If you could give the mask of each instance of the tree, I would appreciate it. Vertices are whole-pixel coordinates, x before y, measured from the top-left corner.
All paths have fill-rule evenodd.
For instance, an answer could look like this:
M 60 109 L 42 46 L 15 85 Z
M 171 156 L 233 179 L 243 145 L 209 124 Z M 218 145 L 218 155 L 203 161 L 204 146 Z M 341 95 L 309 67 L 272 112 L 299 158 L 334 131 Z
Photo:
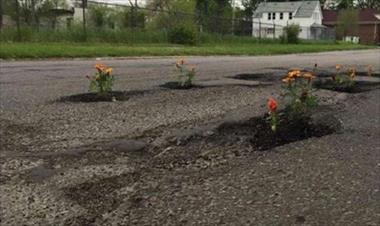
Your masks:
M 345 10 L 341 10 L 338 15 L 338 21 L 337 30 L 338 34 L 342 36 L 343 37 L 347 36 L 350 33 L 356 33 L 358 26 L 358 11 L 354 9 L 343 9 Z
M 339 0 L 337 7 L 337 9 L 343 9 L 354 8 L 354 1 L 352 0 Z
M 244 8 L 244 12 L 247 19 L 252 20 L 253 14 L 253 13 L 261 2 L 264 2 L 264 0 L 243 0 L 242 3 L 242 4 Z
M 357 7 L 361 9 L 367 9 L 365 8 L 371 9 L 375 9 L 380 10 L 380 1 L 378 0 L 357 0 Z
M 149 22 L 148 26 L 155 29 L 169 29 L 174 27 L 178 25 L 184 26 L 195 27 L 195 14 L 194 16 L 195 8 L 195 0 L 149 0 L 147 7 L 152 10 L 149 16 Z

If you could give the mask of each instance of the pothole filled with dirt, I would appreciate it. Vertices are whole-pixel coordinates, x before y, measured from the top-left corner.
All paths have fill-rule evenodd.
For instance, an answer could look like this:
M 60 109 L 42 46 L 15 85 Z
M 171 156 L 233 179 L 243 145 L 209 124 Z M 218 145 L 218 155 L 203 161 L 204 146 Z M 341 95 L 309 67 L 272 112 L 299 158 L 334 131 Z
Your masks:
M 345 84 L 338 84 L 332 80 L 331 79 L 328 79 L 324 80 L 320 80 L 313 82 L 313 86 L 318 89 L 325 89 L 339 92 L 354 93 L 368 92 L 369 91 L 380 88 L 380 82 L 368 81 L 355 81 L 354 85 L 349 86 Z
M 333 120 L 335 122 L 328 123 L 319 121 L 321 120 L 316 121 L 310 118 L 305 118 L 289 119 L 282 117 L 276 131 L 272 131 L 266 116 L 261 117 L 255 117 L 243 122 L 231 123 L 226 123 L 219 126 L 214 135 L 210 139 L 214 142 L 220 143 L 221 142 L 226 145 L 234 143 L 246 143 L 252 146 L 254 150 L 260 151 L 272 149 L 272 148 L 286 144 L 314 137 L 320 137 L 331 134 L 337 131 L 339 126 L 336 119 L 334 118 L 329 119 L 329 121 Z
M 272 73 L 245 73 L 243 74 L 238 74 L 229 78 L 241 80 L 256 81 L 266 82 L 270 82 L 281 81 L 281 76 L 276 75 Z
M 105 94 L 91 93 L 85 93 L 72 95 L 63 97 L 57 100 L 59 102 L 103 102 L 122 101 L 126 101 L 130 99 L 131 97 L 139 95 L 143 95 L 147 93 L 148 92 L 143 90 L 141 91 L 112 91 Z
M 204 88 L 204 86 L 199 85 L 195 85 L 195 84 L 183 86 L 178 82 L 168 82 L 166 83 L 165 83 L 161 85 L 160 86 L 160 87 L 168 89 L 182 90 L 195 89 Z
M 305 118 L 297 118 L 293 120 L 289 120 L 285 117 L 281 117 L 280 123 L 277 127 L 276 132 L 272 131 L 270 125 L 267 120 L 267 115 L 245 119 L 223 122 L 217 125 L 211 125 L 207 126 L 202 129 L 187 133 L 180 133 L 175 138 L 171 138 L 171 143 L 154 158 L 154 160 L 158 168 L 166 168 L 170 169 L 178 167 L 187 167 L 192 166 L 200 168 L 225 164 L 231 158 L 248 155 L 252 152 L 259 151 L 269 151 L 276 147 L 314 137 L 321 137 L 335 133 L 340 132 L 342 128 L 341 123 L 334 115 L 329 107 L 316 109 L 311 117 Z

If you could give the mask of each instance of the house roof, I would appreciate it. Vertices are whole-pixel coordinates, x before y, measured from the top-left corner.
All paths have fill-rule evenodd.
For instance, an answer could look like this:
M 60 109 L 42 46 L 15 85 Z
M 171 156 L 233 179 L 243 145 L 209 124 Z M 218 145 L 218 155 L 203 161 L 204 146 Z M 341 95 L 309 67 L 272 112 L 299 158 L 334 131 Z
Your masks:
M 379 23 L 380 21 L 380 20 L 379 16 L 380 12 L 374 9 L 365 9 L 358 11 L 358 17 L 359 23 L 362 22 L 366 22 L 366 23 L 370 22 Z M 323 15 L 323 24 L 335 24 L 337 23 L 339 11 L 335 10 L 324 10 L 322 11 Z
M 319 5 L 319 1 L 296 1 L 294 2 L 263 2 L 259 4 L 255 12 L 255 17 L 260 17 L 262 13 L 269 12 L 295 12 L 294 18 L 295 17 L 308 17 L 312 16 L 312 14 L 315 8 Z

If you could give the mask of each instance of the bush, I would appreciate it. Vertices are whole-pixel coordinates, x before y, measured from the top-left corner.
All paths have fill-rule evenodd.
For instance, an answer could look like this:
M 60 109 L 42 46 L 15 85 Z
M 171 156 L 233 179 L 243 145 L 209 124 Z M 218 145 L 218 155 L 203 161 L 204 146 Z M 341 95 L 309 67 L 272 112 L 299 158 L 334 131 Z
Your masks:
M 298 36 L 300 32 L 300 29 L 299 25 L 292 24 L 294 25 L 289 25 L 285 27 L 284 28 L 284 33 L 280 38 L 281 42 L 284 43 L 290 43 L 294 44 L 299 43 L 299 40 Z
M 170 43 L 178 44 L 182 44 L 193 45 L 197 44 L 197 33 L 194 28 L 182 26 L 177 26 L 179 27 L 175 27 L 170 30 L 168 35 L 168 39 Z

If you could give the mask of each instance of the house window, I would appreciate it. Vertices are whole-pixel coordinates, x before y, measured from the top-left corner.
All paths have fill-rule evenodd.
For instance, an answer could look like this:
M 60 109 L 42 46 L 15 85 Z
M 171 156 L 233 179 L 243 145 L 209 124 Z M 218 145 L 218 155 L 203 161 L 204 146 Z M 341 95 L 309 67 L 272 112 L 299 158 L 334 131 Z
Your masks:
M 293 13 L 291 12 L 289 12 L 289 20 L 292 20 L 293 18 Z
M 280 12 L 280 20 L 283 20 L 283 12 Z
M 266 34 L 271 35 L 275 34 L 274 33 L 274 29 L 272 28 L 267 28 L 266 30 Z
M 274 12 L 272 16 L 273 20 L 277 19 L 276 18 L 276 13 Z
M 271 20 L 271 13 L 269 11 L 268 16 L 268 20 Z

